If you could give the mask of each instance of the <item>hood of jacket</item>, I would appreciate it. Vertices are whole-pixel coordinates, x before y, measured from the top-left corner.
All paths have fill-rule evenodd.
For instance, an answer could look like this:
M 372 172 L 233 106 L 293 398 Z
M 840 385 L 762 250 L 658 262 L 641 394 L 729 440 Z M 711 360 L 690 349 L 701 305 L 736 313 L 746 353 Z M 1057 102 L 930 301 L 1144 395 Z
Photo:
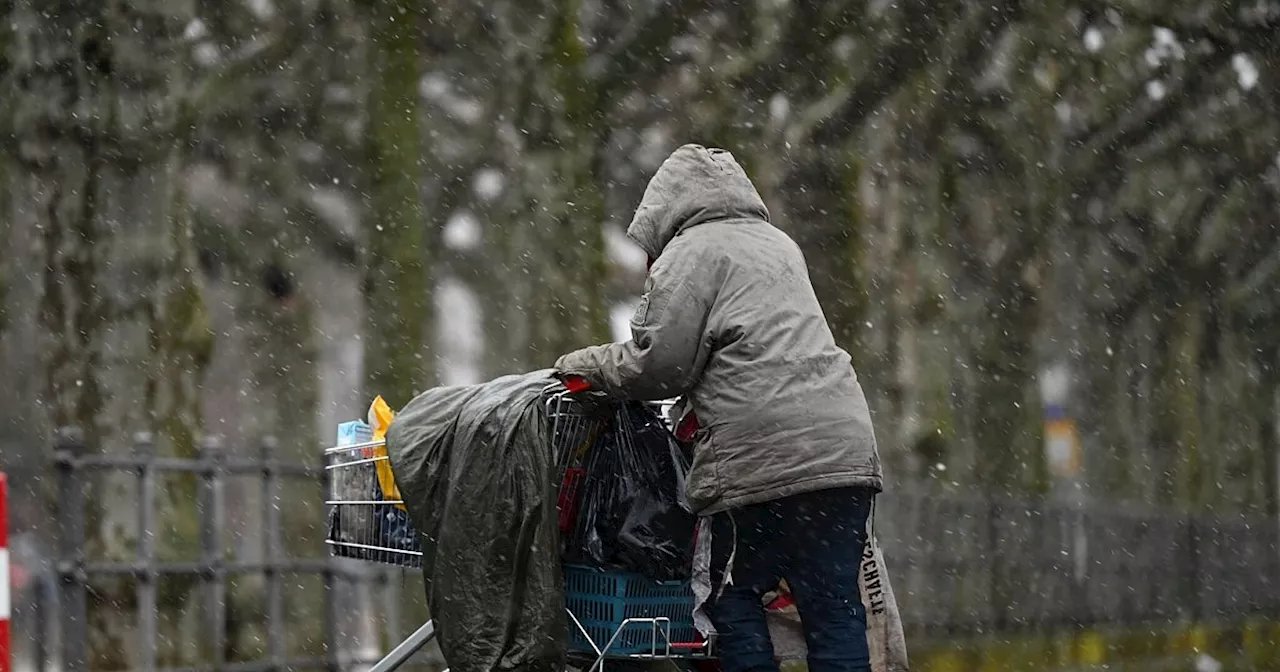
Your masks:
M 737 219 L 769 221 L 768 211 L 756 188 L 729 151 L 688 143 L 674 151 L 664 162 L 651 179 L 627 232 L 628 236 L 644 250 L 650 258 L 657 259 L 670 241 L 683 230 L 706 222 Z

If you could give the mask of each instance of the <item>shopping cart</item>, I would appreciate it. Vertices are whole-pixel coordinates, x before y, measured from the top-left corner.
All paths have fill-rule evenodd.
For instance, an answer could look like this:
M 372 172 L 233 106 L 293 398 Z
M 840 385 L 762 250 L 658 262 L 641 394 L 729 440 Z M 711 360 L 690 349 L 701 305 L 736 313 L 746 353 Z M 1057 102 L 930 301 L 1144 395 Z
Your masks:
M 603 671 L 607 663 L 669 661 L 675 663 L 707 662 L 713 660 L 712 642 L 701 639 L 692 620 L 693 597 L 688 581 L 660 582 L 632 573 L 605 571 L 577 565 L 564 566 L 566 618 L 570 627 L 570 663 L 589 672 Z M 407 567 L 421 567 L 422 558 L 421 538 L 408 519 L 403 503 L 385 495 L 389 463 L 384 441 L 357 440 L 325 450 L 331 486 L 327 503 L 329 524 L 326 539 L 332 555 Z M 559 525 L 562 533 L 570 530 L 575 520 L 578 488 L 584 474 L 584 459 L 620 417 L 621 408 L 588 391 L 578 380 L 549 385 L 541 395 L 549 427 L 559 487 Z M 433 639 L 436 633 L 434 622 L 428 621 L 371 668 L 371 672 L 395 670 Z M 628 440 L 625 432 L 614 432 L 615 440 Z

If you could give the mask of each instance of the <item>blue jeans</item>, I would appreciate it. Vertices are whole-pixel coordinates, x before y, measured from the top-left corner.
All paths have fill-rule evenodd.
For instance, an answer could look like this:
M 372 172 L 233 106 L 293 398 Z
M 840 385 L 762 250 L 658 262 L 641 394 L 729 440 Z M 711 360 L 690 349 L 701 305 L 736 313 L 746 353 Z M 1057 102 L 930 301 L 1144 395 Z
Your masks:
M 866 542 L 866 526 L 875 492 L 865 488 L 840 488 L 797 495 L 716 515 L 712 522 L 712 581 L 714 601 L 708 611 L 719 635 L 716 645 L 724 672 L 779 671 L 768 632 L 762 600 L 764 594 L 776 588 L 780 579 L 786 579 L 800 615 L 808 652 L 808 666 L 811 672 L 870 672 L 865 609 L 860 598 L 858 582 L 859 568 Z M 733 543 L 736 523 L 737 547 L 731 574 L 732 582 L 715 598 Z

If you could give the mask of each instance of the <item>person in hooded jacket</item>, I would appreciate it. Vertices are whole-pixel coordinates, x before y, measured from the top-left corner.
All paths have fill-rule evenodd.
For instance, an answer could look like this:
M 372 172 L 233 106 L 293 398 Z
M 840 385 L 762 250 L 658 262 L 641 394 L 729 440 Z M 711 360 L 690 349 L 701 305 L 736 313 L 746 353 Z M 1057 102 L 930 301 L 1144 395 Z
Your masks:
M 725 671 L 777 670 L 761 597 L 787 579 L 805 631 L 809 668 L 815 672 L 869 670 L 865 611 L 859 595 L 858 578 L 874 496 L 882 489 L 881 468 L 867 403 L 848 354 L 837 346 L 815 294 L 800 248 L 771 222 L 765 204 L 743 169 L 726 150 L 686 144 L 671 154 L 652 177 L 627 233 L 652 259 L 645 292 L 631 322 L 630 342 L 589 347 L 560 357 L 555 368 L 564 375 L 584 377 L 592 387 L 624 400 L 656 400 L 684 396 L 696 419 L 693 462 L 687 481 L 687 497 L 695 512 L 711 522 L 711 584 L 717 587 L 707 606 Z

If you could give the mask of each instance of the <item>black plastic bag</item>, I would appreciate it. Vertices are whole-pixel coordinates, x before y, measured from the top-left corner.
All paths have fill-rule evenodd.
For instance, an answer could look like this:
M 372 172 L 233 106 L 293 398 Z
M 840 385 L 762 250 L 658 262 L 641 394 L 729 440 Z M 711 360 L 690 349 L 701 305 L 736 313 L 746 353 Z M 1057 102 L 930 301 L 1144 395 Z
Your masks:
M 656 580 L 678 580 L 690 578 L 695 521 L 685 496 L 685 480 L 689 466 L 688 458 L 655 411 L 642 403 L 627 403 L 620 408 L 614 421 L 586 458 L 584 479 L 578 492 L 577 519 L 566 553 L 569 560 L 605 569 L 635 572 Z

